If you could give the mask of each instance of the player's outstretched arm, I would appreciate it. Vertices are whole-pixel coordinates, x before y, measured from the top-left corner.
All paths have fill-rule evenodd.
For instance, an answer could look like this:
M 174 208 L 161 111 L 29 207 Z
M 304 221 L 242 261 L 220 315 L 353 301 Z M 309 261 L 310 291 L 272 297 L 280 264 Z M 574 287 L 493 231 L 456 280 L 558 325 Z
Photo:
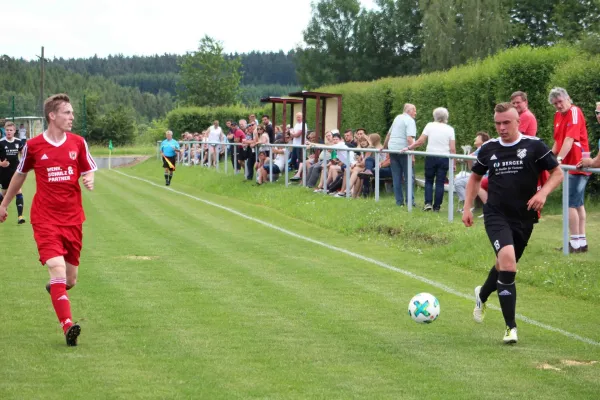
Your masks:
M 10 204 L 15 196 L 21 189 L 26 179 L 27 174 L 19 173 L 15 173 L 12 178 L 10 184 L 2 202 L 0 205 L 0 222 L 4 222 L 7 217 L 7 208 Z
M 528 202 L 528 210 L 532 210 L 538 211 L 542 209 L 546 201 L 548 195 L 558 187 L 562 182 L 564 178 L 564 173 L 560 167 L 556 167 L 550 171 L 550 177 L 544 185 Z
M 471 209 L 474 201 L 480 189 L 481 183 L 483 176 L 476 173 L 472 173 L 469 178 L 466 189 L 465 194 L 465 201 L 463 207 L 463 215 L 462 220 L 465 226 L 469 227 L 473 225 L 473 217 Z

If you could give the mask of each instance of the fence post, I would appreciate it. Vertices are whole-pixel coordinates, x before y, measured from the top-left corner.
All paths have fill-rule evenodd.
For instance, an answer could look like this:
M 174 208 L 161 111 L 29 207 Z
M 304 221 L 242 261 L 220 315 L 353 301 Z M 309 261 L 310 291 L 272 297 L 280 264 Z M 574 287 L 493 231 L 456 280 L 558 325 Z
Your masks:
M 347 149 L 346 154 L 346 161 L 347 163 L 345 167 L 345 171 L 346 185 L 345 190 L 346 194 L 346 198 L 350 198 L 350 170 L 351 161 L 350 158 L 350 153 Z
M 380 168 L 379 163 L 380 155 L 380 151 L 378 150 L 375 154 L 375 185 L 375 201 L 378 202 L 379 200 L 380 192 L 379 194 L 380 188 Z M 370 181 L 369 183 L 369 190 L 370 188 Z
M 324 180 L 323 185 L 323 189 L 324 193 L 327 193 L 327 167 L 328 161 L 327 163 L 326 156 L 323 161 L 324 161 L 325 165 L 323 168 L 324 168 L 324 174 L 323 178 Z
M 214 148 L 215 150 L 215 159 L 216 171 L 219 171 L 220 166 L 219 163 L 219 154 L 217 150 L 218 148 L 216 144 Z
M 454 212 L 453 208 L 454 206 L 454 201 L 453 197 L 454 191 L 454 159 L 449 157 L 449 185 L 448 192 L 449 196 L 448 205 L 449 209 L 448 210 L 448 218 L 449 222 L 453 222 Z
M 228 146 L 226 145 L 224 145 L 225 152 L 224 153 L 224 167 L 225 173 L 227 176 L 228 172 Z
M 413 174 L 412 155 L 408 154 L 407 155 L 407 183 L 406 181 L 407 189 L 407 208 L 410 213 L 412 211 L 413 201 L 412 199 L 413 195 Z
M 287 164 L 285 167 L 285 185 L 287 188 L 288 184 L 288 178 L 289 168 Z M 288 147 L 285 147 L 284 150 L 284 159 L 287 160 L 288 158 Z
M 302 150 L 303 163 L 302 170 L 302 186 L 306 186 L 306 176 L 307 170 L 306 163 L 307 165 L 306 147 L 303 147 Z
M 238 172 L 237 152 L 237 148 L 235 144 L 233 144 L 232 147 L 234 162 L 234 174 L 235 176 Z
M 272 156 L 273 154 L 273 149 L 271 146 L 269 149 L 269 159 L 270 157 L 269 167 L 270 171 L 269 172 L 269 180 L 272 184 L 273 180 L 273 165 L 274 161 Z
M 569 255 L 569 211 L 568 207 L 569 199 L 569 172 L 564 170 L 563 171 L 566 176 L 564 177 L 562 187 L 562 201 L 563 235 L 563 254 L 567 256 Z

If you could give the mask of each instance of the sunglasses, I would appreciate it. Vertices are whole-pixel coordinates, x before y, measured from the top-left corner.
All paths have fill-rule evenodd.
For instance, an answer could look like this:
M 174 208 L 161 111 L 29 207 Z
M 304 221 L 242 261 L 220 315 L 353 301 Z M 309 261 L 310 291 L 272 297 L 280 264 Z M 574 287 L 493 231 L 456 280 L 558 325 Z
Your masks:
M 596 110 L 595 109 L 595 114 L 598 115 L 600 115 L 600 111 Z

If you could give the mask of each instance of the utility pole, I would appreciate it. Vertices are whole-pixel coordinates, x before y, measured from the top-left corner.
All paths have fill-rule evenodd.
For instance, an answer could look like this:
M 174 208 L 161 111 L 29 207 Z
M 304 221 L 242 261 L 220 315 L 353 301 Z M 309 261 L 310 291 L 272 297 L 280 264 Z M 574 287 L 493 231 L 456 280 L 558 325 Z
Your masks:
M 44 62 L 45 64 L 44 52 L 44 48 L 42 45 L 41 50 L 41 56 L 37 56 L 40 60 L 40 74 L 41 72 L 40 79 L 40 115 L 44 116 L 43 108 L 44 100 L 44 73 L 45 69 Z M 42 129 L 46 129 L 44 127 L 44 122 L 42 122 Z

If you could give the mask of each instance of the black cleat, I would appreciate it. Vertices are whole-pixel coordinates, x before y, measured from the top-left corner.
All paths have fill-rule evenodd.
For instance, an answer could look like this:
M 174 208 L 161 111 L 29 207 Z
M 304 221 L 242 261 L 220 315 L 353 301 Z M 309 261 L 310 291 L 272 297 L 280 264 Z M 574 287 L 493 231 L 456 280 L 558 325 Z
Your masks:
M 67 346 L 77 346 L 77 339 L 81 332 L 81 327 L 77 324 L 73 324 L 67 331 L 65 334 L 66 342 Z

